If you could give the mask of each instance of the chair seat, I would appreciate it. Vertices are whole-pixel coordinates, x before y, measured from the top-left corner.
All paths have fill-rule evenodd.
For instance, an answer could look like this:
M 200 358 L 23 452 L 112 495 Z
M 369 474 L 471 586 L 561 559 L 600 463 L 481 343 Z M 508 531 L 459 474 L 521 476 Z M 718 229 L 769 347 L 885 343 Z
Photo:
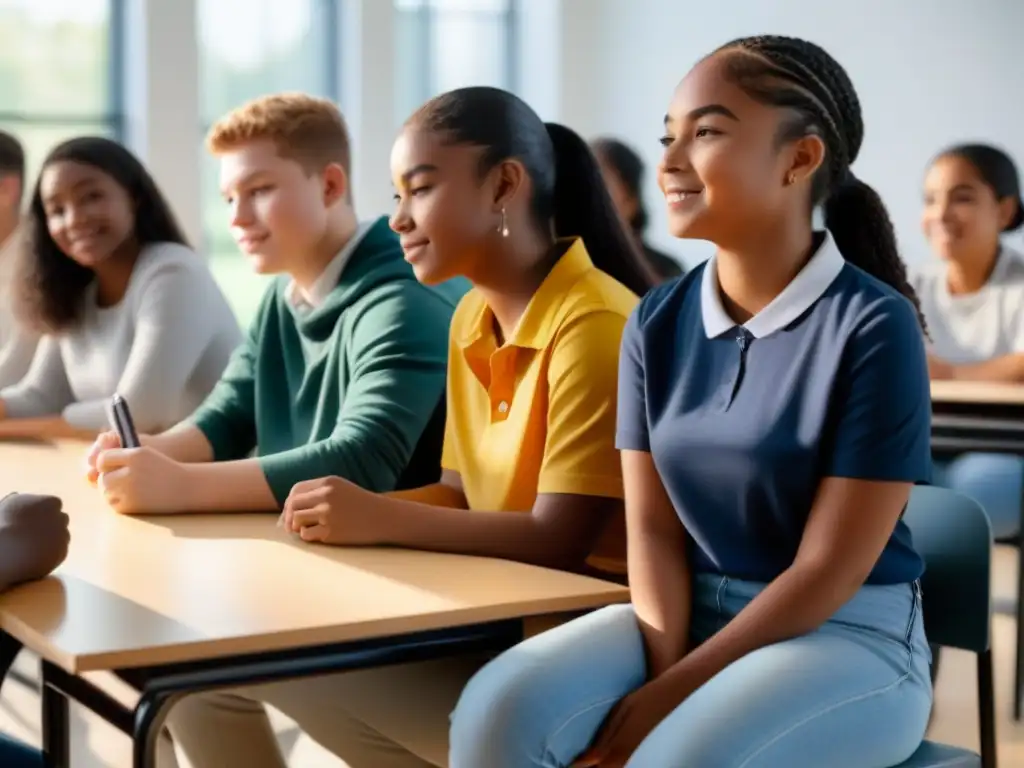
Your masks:
M 895 768 L 981 768 L 981 757 L 970 751 L 946 745 L 925 741 L 910 759 Z

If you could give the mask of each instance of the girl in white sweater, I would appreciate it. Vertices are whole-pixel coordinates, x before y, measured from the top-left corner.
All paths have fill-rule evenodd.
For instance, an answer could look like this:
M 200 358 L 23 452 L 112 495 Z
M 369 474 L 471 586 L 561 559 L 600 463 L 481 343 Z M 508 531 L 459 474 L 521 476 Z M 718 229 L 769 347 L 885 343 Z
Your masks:
M 998 148 L 982 144 L 964 144 L 946 149 L 932 162 L 925 180 L 925 202 L 922 220 L 924 232 L 937 258 L 918 266 L 911 276 L 930 334 L 929 365 L 931 378 L 1024 384 L 1024 257 L 1000 239 L 1024 226 L 1024 210 L 1018 172 L 1011 158 Z M 969 453 L 936 463 L 933 483 L 957 490 L 979 501 L 988 513 L 996 538 L 1015 536 L 1019 530 L 1021 494 L 1024 486 L 1024 460 L 1017 456 L 986 453 Z
M 69 436 L 91 436 L 107 427 L 106 406 L 115 390 L 128 399 L 139 432 L 158 432 L 189 416 L 217 382 L 241 336 L 237 321 L 203 260 L 191 250 L 168 205 L 148 172 L 129 150 L 105 138 L 82 137 L 58 145 L 45 161 L 31 201 L 26 230 L 25 263 L 18 279 L 23 321 L 44 333 L 28 373 L 19 384 L 0 390 L 0 437 L 47 438 Z

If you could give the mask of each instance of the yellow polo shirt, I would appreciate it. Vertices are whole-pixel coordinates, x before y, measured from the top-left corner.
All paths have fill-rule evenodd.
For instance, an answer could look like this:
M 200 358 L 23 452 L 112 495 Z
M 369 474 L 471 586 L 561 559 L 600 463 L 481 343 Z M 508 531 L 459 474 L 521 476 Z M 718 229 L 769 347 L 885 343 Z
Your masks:
M 504 344 L 499 347 L 493 313 L 477 290 L 472 290 L 461 300 L 452 320 L 448 365 L 447 418 L 442 467 L 459 473 L 470 510 L 530 512 L 538 494 L 553 493 L 623 498 L 620 458 L 614 446 L 619 346 L 625 321 L 639 300 L 633 292 L 594 266 L 581 240 L 568 241 L 566 250 L 535 294 L 513 332 Z M 623 518 L 610 523 L 589 561 L 591 566 L 616 573 L 625 572 L 625 526 Z

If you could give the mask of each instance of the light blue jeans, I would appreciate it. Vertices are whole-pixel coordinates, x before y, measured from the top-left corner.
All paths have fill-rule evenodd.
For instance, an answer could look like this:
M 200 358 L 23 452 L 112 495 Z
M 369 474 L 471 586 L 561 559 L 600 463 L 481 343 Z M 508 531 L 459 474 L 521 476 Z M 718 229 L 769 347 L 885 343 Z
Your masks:
M 890 768 L 908 759 L 923 740 L 932 704 L 929 648 L 922 625 L 920 591 L 916 583 L 892 586 L 865 586 L 824 625 L 810 634 L 760 649 L 730 666 L 690 696 L 650 733 L 627 764 L 629 768 Z M 452 716 L 449 768 L 565 768 L 588 747 L 613 705 L 647 680 L 644 645 L 631 605 L 604 608 L 525 641 L 489 662 L 467 685 Z M 758 594 L 764 585 L 703 574 L 695 579 L 692 636 L 699 643 L 718 631 Z
M 933 485 L 957 491 L 979 502 L 985 510 L 990 520 L 995 539 L 1014 536 L 1020 529 L 1022 492 L 1024 488 L 1024 459 L 1013 455 L 984 453 L 966 453 L 948 461 L 935 461 Z

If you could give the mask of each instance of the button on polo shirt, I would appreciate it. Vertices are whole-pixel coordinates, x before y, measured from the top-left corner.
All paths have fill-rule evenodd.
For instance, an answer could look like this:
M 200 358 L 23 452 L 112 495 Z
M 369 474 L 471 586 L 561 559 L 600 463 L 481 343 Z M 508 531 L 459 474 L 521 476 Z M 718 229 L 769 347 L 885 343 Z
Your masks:
M 532 298 L 517 326 L 502 345 L 496 335 L 494 314 L 478 290 L 471 290 L 460 303 L 452 322 L 447 391 L 447 420 L 442 467 L 459 473 L 470 509 L 530 513 L 539 494 L 573 494 L 621 499 L 623 495 L 620 460 L 614 444 L 619 346 L 625 321 L 639 300 L 632 292 L 593 265 L 581 240 L 561 242 L 566 250 Z M 610 523 L 589 561 L 591 566 L 615 573 L 624 573 L 625 527 L 621 516 Z
M 930 398 L 923 337 L 911 303 L 895 290 L 845 261 L 829 235 L 822 233 L 815 254 L 784 291 L 748 322 L 737 326 L 722 305 L 714 257 L 676 283 L 660 286 L 647 295 L 626 324 L 620 363 L 617 444 L 620 449 L 650 452 L 678 515 L 693 540 L 695 570 L 768 583 L 793 563 L 820 481 L 830 476 L 879 481 L 928 482 L 930 478 Z M 868 579 L 869 583 L 903 583 L 920 577 L 924 567 L 901 520 Z

